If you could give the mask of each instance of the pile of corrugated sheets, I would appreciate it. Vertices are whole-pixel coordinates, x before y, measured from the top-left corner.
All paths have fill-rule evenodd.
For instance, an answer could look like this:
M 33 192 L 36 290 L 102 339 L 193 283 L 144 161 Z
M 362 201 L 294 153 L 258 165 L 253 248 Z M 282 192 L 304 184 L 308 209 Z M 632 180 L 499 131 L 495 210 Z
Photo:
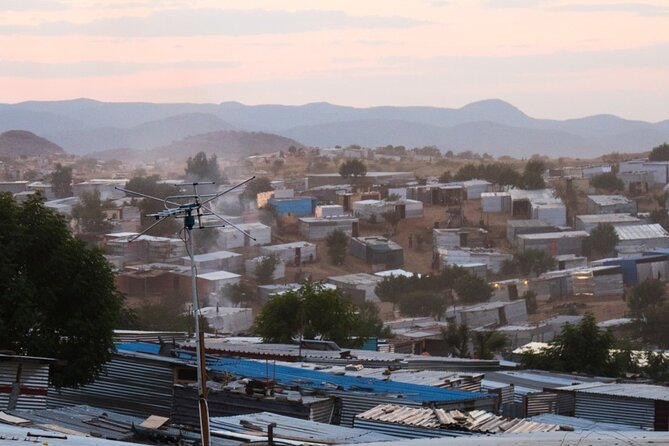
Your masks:
M 549 424 L 533 422 L 526 419 L 521 419 L 505 417 L 481 410 L 466 412 L 455 410 L 448 411 L 443 409 L 420 408 L 383 404 L 355 416 L 360 419 L 390 423 L 394 423 L 432 429 L 464 430 L 472 432 L 489 433 L 503 433 L 548 432 L 561 430 L 561 426 L 556 424 Z

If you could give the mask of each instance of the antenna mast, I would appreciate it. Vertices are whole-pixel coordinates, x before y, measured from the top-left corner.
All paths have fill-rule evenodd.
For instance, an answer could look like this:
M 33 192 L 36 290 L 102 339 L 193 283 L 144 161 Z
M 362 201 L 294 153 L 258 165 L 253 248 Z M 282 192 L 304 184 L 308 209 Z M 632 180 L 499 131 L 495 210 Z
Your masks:
M 124 192 L 157 201 L 162 202 L 165 209 L 147 216 L 154 217 L 157 221 L 143 231 L 129 239 L 132 242 L 140 237 L 169 217 L 183 218 L 184 224 L 183 228 L 184 234 L 183 238 L 190 261 L 192 302 L 196 340 L 197 373 L 198 393 L 198 405 L 200 424 L 201 446 L 210 446 L 210 436 L 209 415 L 207 402 L 205 345 L 204 334 L 200 326 L 201 309 L 199 303 L 197 287 L 197 274 L 194 257 L 193 228 L 201 229 L 224 226 L 228 225 L 240 232 L 246 237 L 256 240 L 250 234 L 233 224 L 213 210 L 208 204 L 223 195 L 253 180 L 255 175 L 221 192 L 214 194 L 198 194 L 197 185 L 213 185 L 215 182 L 203 182 L 183 183 L 175 186 L 179 187 L 189 185 L 193 187 L 193 195 L 174 195 L 163 199 L 118 187 L 114 188 Z M 205 226 L 202 221 L 202 216 L 213 216 L 220 220 L 223 224 L 215 226 Z

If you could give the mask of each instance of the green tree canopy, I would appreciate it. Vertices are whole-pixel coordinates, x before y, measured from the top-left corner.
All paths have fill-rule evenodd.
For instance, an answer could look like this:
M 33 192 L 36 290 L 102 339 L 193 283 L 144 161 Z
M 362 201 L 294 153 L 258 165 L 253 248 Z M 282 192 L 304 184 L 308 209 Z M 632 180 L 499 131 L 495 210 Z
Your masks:
M 653 148 L 649 156 L 649 161 L 669 161 L 669 146 L 666 142 L 662 144 Z
M 556 264 L 555 258 L 545 251 L 537 249 L 527 249 L 522 252 L 516 253 L 510 262 L 506 262 L 503 268 L 505 274 L 511 274 L 520 273 L 524 275 L 529 275 L 533 273 L 537 276 L 554 268 Z
M 263 285 L 267 284 L 272 283 L 275 270 L 280 261 L 276 255 L 268 255 L 262 257 L 255 266 L 255 277 L 258 284 Z
M 623 181 L 617 177 L 614 172 L 600 174 L 593 177 L 590 182 L 591 186 L 596 188 L 614 192 L 615 191 L 624 191 L 625 187 Z
M 161 200 L 178 193 L 177 188 L 168 184 L 160 183 L 160 177 L 156 175 L 145 177 L 133 177 L 126 185 L 126 189 L 155 197 Z M 147 217 L 147 214 L 155 213 L 164 209 L 163 202 L 145 198 L 138 198 L 137 203 L 141 217 L 141 229 L 143 230 L 147 228 L 157 220 L 151 217 Z M 161 236 L 167 235 L 172 236 L 179 230 L 181 223 L 174 219 L 165 219 L 164 221 L 152 229 L 150 234 Z
M 360 160 L 355 158 L 346 161 L 341 164 L 339 169 L 339 173 L 342 177 L 347 178 L 356 178 L 365 176 L 367 173 L 367 166 Z
M 495 184 L 519 187 L 523 187 L 523 179 L 521 174 L 514 168 L 510 164 L 495 162 L 493 163 L 481 163 L 477 165 L 470 163 L 464 165 L 455 174 L 454 179 L 458 181 L 464 181 L 474 179 L 483 179 Z
M 274 296 L 264 305 L 256 321 L 256 332 L 266 342 L 291 343 L 302 333 L 304 339 L 316 339 L 331 340 L 342 346 L 359 346 L 370 334 L 370 327 L 382 327 L 377 316 L 373 322 L 369 320 L 373 315 L 368 308 L 361 311 L 348 299 L 344 297 L 340 289 L 325 288 L 322 284 L 313 282 L 304 282 L 300 288 Z M 383 335 L 383 331 L 373 335 Z
M 495 330 L 485 330 L 483 331 L 473 331 L 471 337 L 471 341 L 473 345 L 474 356 L 480 359 L 489 360 L 494 358 L 494 354 L 504 349 L 509 342 L 509 340 L 506 335 Z
M 200 151 L 193 157 L 188 157 L 185 171 L 186 177 L 194 181 L 212 181 L 219 184 L 223 179 L 219 167 L 216 154 L 213 154 L 208 158 L 205 152 Z
M 349 239 L 345 232 L 340 229 L 335 229 L 326 237 L 326 244 L 328 251 L 328 255 L 334 265 L 340 265 L 344 263 L 346 257 L 349 241 Z
M 619 239 L 614 227 L 611 223 L 599 223 L 592 231 L 585 242 L 585 251 L 590 256 L 600 258 L 609 256 L 613 254 L 618 243 Z
M 524 367 L 566 372 L 570 373 L 575 372 L 603 376 L 617 376 L 621 370 L 615 370 L 614 363 L 610 351 L 614 346 L 615 338 L 609 330 L 602 330 L 598 328 L 594 316 L 590 313 L 586 313 L 583 318 L 578 324 L 574 325 L 568 323 L 563 326 L 560 333 L 553 339 L 548 348 L 539 353 L 528 353 L 523 355 L 522 362 Z
M 469 358 L 470 356 L 469 348 L 470 334 L 471 332 L 466 324 L 453 324 L 448 324 L 447 328 L 441 328 L 442 335 L 447 353 L 455 357 L 464 358 Z
M 81 232 L 88 234 L 102 234 L 110 230 L 112 226 L 108 220 L 104 210 L 110 208 L 110 204 L 102 201 L 100 198 L 100 192 L 96 190 L 93 192 L 83 192 L 80 197 L 80 202 L 73 206 L 72 211 L 72 217 L 77 220 Z
M 64 166 L 59 163 L 55 165 L 55 170 L 51 174 L 51 184 L 56 198 L 64 198 L 72 196 L 72 166 Z
M 666 300 L 666 290 L 663 282 L 656 279 L 647 279 L 633 287 L 627 303 L 633 316 L 639 318 L 643 318 L 656 311 L 658 307 L 664 304 Z
M 62 216 L 44 207 L 39 197 L 31 198 L 22 204 L 17 204 L 9 194 L 0 194 L 0 244 L 2 251 L 0 258 L 0 350 L 10 350 L 19 354 L 56 358 L 66 362 L 51 367 L 51 382 L 56 386 L 76 386 L 91 382 L 102 369 L 103 364 L 111 359 L 113 348 L 113 331 L 122 314 L 123 298 L 115 288 L 112 269 L 100 250 L 88 248 L 84 242 L 72 236 Z
M 523 180 L 524 188 L 532 190 L 535 189 L 541 189 L 545 187 L 545 182 L 543 178 L 543 174 L 546 168 L 545 164 L 542 160 L 538 159 L 531 159 L 526 163 L 525 168 L 523 174 Z
M 257 177 L 250 181 L 246 186 L 243 193 L 240 195 L 240 199 L 247 199 L 245 200 L 255 201 L 258 193 L 270 191 L 274 190 L 271 184 L 271 180 L 267 177 Z

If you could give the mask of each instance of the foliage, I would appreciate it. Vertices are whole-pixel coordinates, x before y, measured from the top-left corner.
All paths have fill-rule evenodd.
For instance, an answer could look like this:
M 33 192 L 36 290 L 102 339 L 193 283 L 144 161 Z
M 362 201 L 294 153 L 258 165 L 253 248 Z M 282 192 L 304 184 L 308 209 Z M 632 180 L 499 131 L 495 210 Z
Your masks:
M 554 268 L 556 264 L 555 258 L 545 251 L 538 249 L 527 249 L 522 252 L 516 253 L 511 261 L 506 261 L 502 266 L 503 273 L 510 275 L 517 273 L 525 275 L 529 275 L 533 273 L 537 276 Z
M 126 189 L 155 197 L 161 200 L 176 193 L 176 188 L 170 185 L 159 183 L 160 177 L 156 175 L 145 177 L 133 177 L 126 185 Z M 146 198 L 141 198 L 137 202 L 141 217 L 141 229 L 144 230 L 157 221 L 151 217 L 147 217 L 147 214 L 151 214 L 164 209 L 164 202 Z M 168 235 L 173 236 L 178 230 L 181 224 L 175 219 L 166 219 L 151 230 L 149 234 L 158 235 Z
M 521 175 L 518 171 L 508 164 L 496 162 L 476 165 L 469 163 L 461 167 L 452 178 L 457 181 L 464 181 L 474 179 L 484 179 L 494 184 L 521 187 L 523 184 Z
M 666 142 L 662 144 L 653 148 L 649 156 L 649 161 L 669 161 L 669 146 Z
M 72 196 L 72 167 L 68 166 L 64 166 L 59 163 L 55 165 L 55 170 L 51 174 L 51 185 L 56 198 L 64 198 Z
M 366 175 L 367 171 L 367 167 L 363 162 L 358 159 L 351 159 L 344 162 L 340 165 L 339 172 L 340 175 L 345 178 L 356 178 L 361 177 Z
M 57 364 L 51 367 L 51 382 L 56 386 L 78 386 L 92 381 L 102 369 L 103 364 L 111 359 L 113 348 L 113 330 L 121 316 L 123 297 L 116 291 L 112 269 L 100 250 L 87 248 L 85 244 L 71 235 L 62 216 L 46 208 L 38 197 L 31 198 L 22 204 L 17 204 L 9 194 L 0 194 L 0 244 L 3 254 L 0 258 L 0 349 L 13 351 L 18 354 L 56 358 L 65 361 L 67 365 Z
M 105 203 L 100 200 L 100 192 L 97 189 L 93 192 L 84 192 L 80 197 L 80 202 L 73 206 L 72 211 L 72 217 L 77 220 L 81 232 L 91 234 L 101 234 L 107 232 L 112 226 L 108 220 L 104 210 L 109 208 L 109 203 Z
M 216 248 L 219 236 L 219 232 L 215 229 L 208 228 L 203 230 L 196 231 L 193 238 L 193 242 L 195 254 L 204 254 L 212 251 L 212 248 Z
M 486 330 L 484 331 L 476 331 L 472 332 L 471 339 L 473 346 L 474 356 L 480 359 L 489 360 L 494 358 L 494 353 L 500 351 L 506 347 L 510 340 L 504 334 L 494 330 Z
M 381 215 L 385 222 L 387 222 L 392 228 L 394 234 L 397 230 L 397 226 L 400 224 L 401 219 L 398 213 L 394 211 L 388 211 L 381 214 Z
M 576 326 L 568 323 L 563 326 L 561 332 L 553 339 L 548 348 L 539 353 L 527 353 L 523 355 L 522 361 L 523 367 L 566 372 L 570 373 L 575 372 L 603 376 L 617 376 L 625 372 L 621 368 L 620 364 L 616 364 L 609 352 L 614 346 L 615 339 L 610 331 L 599 329 L 592 313 L 586 313 L 583 318 Z
M 669 213 L 663 207 L 654 210 L 650 212 L 650 216 L 649 217 L 651 222 L 656 224 L 660 224 L 665 230 L 669 230 Z
M 191 298 L 185 295 L 176 293 L 163 295 L 158 301 L 146 301 L 135 310 L 136 320 L 136 324 L 135 328 L 143 330 L 158 331 L 175 331 L 194 332 L 194 327 L 191 300 Z M 210 331 L 205 317 L 200 318 L 201 327 L 203 331 Z
M 656 279 L 647 279 L 632 288 L 630 295 L 627 302 L 633 317 L 642 318 L 656 311 L 659 306 L 665 303 L 666 299 L 666 290 L 663 282 Z
M 375 152 L 380 154 L 396 156 L 406 156 L 407 152 L 406 147 L 401 145 L 397 146 L 387 145 L 388 146 L 376 148 Z
M 186 177 L 194 181 L 211 181 L 218 183 L 223 179 L 219 167 L 216 154 L 212 154 L 210 158 L 207 158 L 207 156 L 204 152 L 200 151 L 193 157 L 188 157 L 185 171 Z
M 244 191 L 240 196 L 240 199 L 255 201 L 258 193 L 270 191 L 275 189 L 272 187 L 270 179 L 266 177 L 258 177 L 248 182 Z
M 444 183 L 448 183 L 453 181 L 453 176 L 451 172 L 447 170 L 446 169 L 439 177 L 439 182 Z
M 256 320 L 256 332 L 265 342 L 290 343 L 302 333 L 303 337 L 307 339 L 321 339 L 334 341 L 341 346 L 362 343 L 370 333 L 370 328 L 379 327 L 378 318 L 370 324 L 371 315 L 369 308 L 359 313 L 355 305 L 344 297 L 341 290 L 326 288 L 321 283 L 306 282 L 299 288 L 273 297 L 265 304 Z
M 442 155 L 441 151 L 435 146 L 425 146 L 421 148 L 414 148 L 412 151 L 418 155 L 425 156 L 430 156 L 436 158 L 440 158 Z
M 257 299 L 255 288 L 246 282 L 243 281 L 236 284 L 226 286 L 221 292 L 230 299 L 234 306 L 239 307 L 243 305 L 248 305 Z
M 449 324 L 446 329 L 442 328 L 442 335 L 448 354 L 456 357 L 465 358 L 470 358 L 469 347 L 470 330 L 466 324 Z
M 522 297 L 526 303 L 526 309 L 528 314 L 535 314 L 538 308 L 538 305 L 535 291 L 529 290 L 524 293 Z
M 523 182 L 524 188 L 532 190 L 537 189 L 541 189 L 545 187 L 545 182 L 543 178 L 543 174 L 545 170 L 545 164 L 542 160 L 538 159 L 531 159 L 526 163 L 525 168 L 523 174 Z
M 348 236 L 340 229 L 335 229 L 326 237 L 326 243 L 328 251 L 328 255 L 334 265 L 340 265 L 344 263 L 346 257 L 348 245 Z
M 459 267 L 448 267 L 436 275 L 415 275 L 411 277 L 399 276 L 392 276 L 386 277 L 376 285 L 375 291 L 380 300 L 398 305 L 404 314 L 416 316 L 430 315 L 438 318 L 442 316 L 448 305 L 454 305 L 453 291 L 457 294 L 460 302 L 467 303 L 475 303 L 489 300 L 492 293 L 491 287 L 482 279 Z
M 263 256 L 260 261 L 257 262 L 255 268 L 255 275 L 257 283 L 261 285 L 272 283 L 275 270 L 280 261 L 276 255 L 270 255 L 266 256 Z
M 590 183 L 592 187 L 599 189 L 603 189 L 609 191 L 624 191 L 625 186 L 622 180 L 617 177 L 615 173 L 612 172 L 608 173 L 603 173 L 595 176 L 591 179 Z
M 584 245 L 585 251 L 589 256 L 596 257 L 606 257 L 610 255 L 614 252 L 615 248 L 619 241 L 619 238 L 613 225 L 609 223 L 599 223 L 592 231 L 586 240 Z

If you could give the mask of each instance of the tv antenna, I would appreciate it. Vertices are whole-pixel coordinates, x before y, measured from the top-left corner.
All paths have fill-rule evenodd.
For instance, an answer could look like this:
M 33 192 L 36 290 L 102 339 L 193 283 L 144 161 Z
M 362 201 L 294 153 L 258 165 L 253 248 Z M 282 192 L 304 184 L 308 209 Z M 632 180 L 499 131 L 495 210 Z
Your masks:
M 197 334 L 196 345 L 197 367 L 198 401 L 200 424 L 201 442 L 203 446 L 210 446 L 210 438 L 209 417 L 207 400 L 204 334 L 200 326 L 201 309 L 199 303 L 197 288 L 197 275 L 194 258 L 194 250 L 192 230 L 230 226 L 249 238 L 255 241 L 254 237 L 222 216 L 212 209 L 211 203 L 218 198 L 246 184 L 257 177 L 253 176 L 220 192 L 213 194 L 199 194 L 198 186 L 216 184 L 212 182 L 203 182 L 181 183 L 175 185 L 176 187 L 193 186 L 193 194 L 180 194 L 169 196 L 163 199 L 149 195 L 119 187 L 114 188 L 126 193 L 163 203 L 164 209 L 146 216 L 157 219 L 154 223 L 141 232 L 129 238 L 129 242 L 133 242 L 170 217 L 183 219 L 184 225 L 180 232 L 180 238 L 184 241 L 190 261 L 192 300 L 195 330 Z M 206 225 L 202 217 L 212 216 L 223 222 L 220 224 Z

